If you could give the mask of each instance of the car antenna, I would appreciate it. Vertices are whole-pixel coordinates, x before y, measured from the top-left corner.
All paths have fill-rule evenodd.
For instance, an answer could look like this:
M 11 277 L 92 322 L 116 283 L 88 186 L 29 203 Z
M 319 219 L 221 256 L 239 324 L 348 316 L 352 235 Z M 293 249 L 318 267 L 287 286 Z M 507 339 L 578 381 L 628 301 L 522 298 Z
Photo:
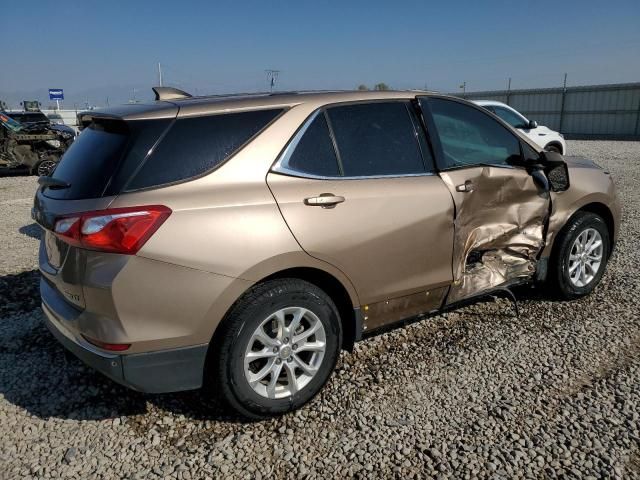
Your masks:
M 155 94 L 155 99 L 156 101 L 180 99 L 188 98 L 192 98 L 192 95 L 179 89 L 171 87 L 163 87 L 160 86 L 156 87 L 151 87 Z

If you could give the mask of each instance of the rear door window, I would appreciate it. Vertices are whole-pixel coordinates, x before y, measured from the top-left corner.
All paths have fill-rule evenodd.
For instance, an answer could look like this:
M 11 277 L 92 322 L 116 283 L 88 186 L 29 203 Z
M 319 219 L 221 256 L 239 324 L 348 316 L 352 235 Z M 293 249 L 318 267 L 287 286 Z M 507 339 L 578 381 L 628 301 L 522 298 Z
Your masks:
M 366 104 L 357 104 L 332 107 L 327 110 L 345 177 L 373 176 L 385 176 L 419 174 L 426 171 L 422 158 L 413 123 L 406 102 L 377 102 Z
M 211 170 L 226 160 L 264 128 L 281 113 L 282 109 L 263 110 L 177 119 L 170 129 L 126 187 L 126 191 L 136 190 L 178 182 L 201 175 Z

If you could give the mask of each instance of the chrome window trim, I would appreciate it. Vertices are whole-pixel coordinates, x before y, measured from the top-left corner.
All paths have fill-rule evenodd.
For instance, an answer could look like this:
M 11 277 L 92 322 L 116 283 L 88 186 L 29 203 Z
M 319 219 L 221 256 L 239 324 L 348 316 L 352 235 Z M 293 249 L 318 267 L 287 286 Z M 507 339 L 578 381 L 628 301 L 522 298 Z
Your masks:
M 437 176 L 437 174 L 433 172 L 429 172 L 409 174 L 395 174 L 383 175 L 361 176 L 340 176 L 330 177 L 304 173 L 278 166 L 273 168 L 271 172 L 294 177 L 321 180 L 330 180 L 334 181 L 349 180 L 387 179 L 392 178 L 419 177 L 428 176 Z
M 324 114 L 324 106 L 315 111 L 305 122 L 289 142 L 271 169 L 272 172 L 295 177 L 322 180 L 355 180 L 374 179 L 397 178 L 411 177 L 436 176 L 436 172 L 423 172 L 419 173 L 403 174 L 374 175 L 368 176 L 324 176 L 307 173 L 292 169 L 288 167 L 288 162 L 302 137 L 318 115 Z

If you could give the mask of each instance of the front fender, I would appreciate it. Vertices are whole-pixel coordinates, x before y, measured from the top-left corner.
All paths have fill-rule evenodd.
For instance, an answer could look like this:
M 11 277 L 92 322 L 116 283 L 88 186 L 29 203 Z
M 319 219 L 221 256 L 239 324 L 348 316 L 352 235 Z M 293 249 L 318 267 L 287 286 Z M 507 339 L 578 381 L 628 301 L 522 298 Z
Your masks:
M 571 186 L 566 192 L 552 193 L 552 210 L 546 237 L 542 257 L 550 257 L 555 239 L 571 217 L 578 211 L 590 205 L 601 205 L 608 209 L 613 220 L 613 235 L 612 242 L 616 242 L 619 230 L 620 204 L 616 194 L 615 187 L 610 175 L 599 169 L 593 168 L 569 168 Z

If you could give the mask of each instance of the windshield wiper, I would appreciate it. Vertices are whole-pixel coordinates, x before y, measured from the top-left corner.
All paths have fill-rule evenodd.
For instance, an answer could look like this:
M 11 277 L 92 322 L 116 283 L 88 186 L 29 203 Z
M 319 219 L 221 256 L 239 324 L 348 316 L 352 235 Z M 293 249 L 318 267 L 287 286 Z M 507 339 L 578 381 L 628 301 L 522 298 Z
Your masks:
M 38 183 L 43 187 L 47 187 L 53 189 L 63 189 L 70 188 L 71 184 L 55 178 L 48 176 L 42 176 L 38 178 Z

